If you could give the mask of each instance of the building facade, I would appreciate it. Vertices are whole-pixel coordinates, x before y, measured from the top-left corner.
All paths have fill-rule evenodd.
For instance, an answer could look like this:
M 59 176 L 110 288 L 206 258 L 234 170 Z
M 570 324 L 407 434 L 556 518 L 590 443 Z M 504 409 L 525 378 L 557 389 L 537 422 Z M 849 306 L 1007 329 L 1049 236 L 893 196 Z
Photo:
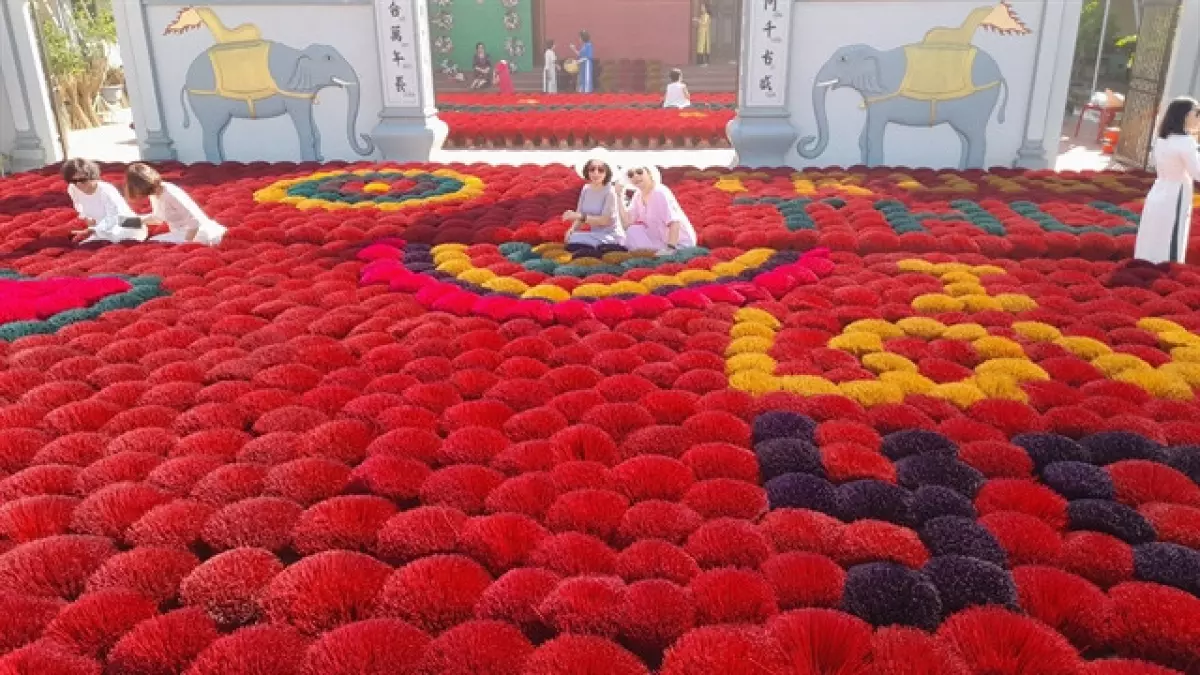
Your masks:
M 739 53 L 741 0 L 616 0 L 612 2 L 589 2 L 577 0 L 431 0 L 429 23 L 434 51 L 435 71 L 443 75 L 469 71 L 476 45 L 482 42 L 493 62 L 504 58 L 521 70 L 541 67 L 547 43 L 553 39 L 560 60 L 573 56 L 569 45 L 580 43 L 579 32 L 586 31 L 591 35 L 597 60 L 655 60 L 674 67 L 697 62 L 698 26 L 702 1 L 706 4 L 712 17 L 709 30 L 710 60 L 714 63 L 735 63 Z

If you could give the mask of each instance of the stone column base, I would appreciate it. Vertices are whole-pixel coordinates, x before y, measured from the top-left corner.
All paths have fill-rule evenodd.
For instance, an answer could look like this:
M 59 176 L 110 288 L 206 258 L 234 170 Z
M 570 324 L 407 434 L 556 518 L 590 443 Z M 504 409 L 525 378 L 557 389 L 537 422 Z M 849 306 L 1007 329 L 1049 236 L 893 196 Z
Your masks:
M 18 130 L 15 136 L 15 142 L 10 156 L 12 161 L 11 166 L 7 167 L 5 171 L 19 172 L 39 169 L 45 166 L 51 159 L 39 137 L 34 132 Z
M 1038 140 L 1032 139 L 1027 139 L 1018 150 L 1015 163 L 1015 168 L 1031 170 L 1037 170 L 1051 168 L 1050 163 L 1046 155 L 1044 144 Z
M 148 132 L 141 145 L 141 152 L 143 160 L 152 161 L 173 161 L 179 159 L 172 140 L 162 129 Z
M 798 134 L 786 115 L 774 116 L 748 116 L 740 114 L 726 126 L 726 133 L 736 153 L 737 165 L 748 167 L 778 167 L 787 166 L 787 155 L 794 143 Z
M 372 130 L 372 137 L 384 160 L 400 162 L 429 162 L 433 152 L 442 148 L 448 134 L 448 125 L 435 115 L 429 116 L 391 116 L 385 111 L 381 116 L 380 123 Z

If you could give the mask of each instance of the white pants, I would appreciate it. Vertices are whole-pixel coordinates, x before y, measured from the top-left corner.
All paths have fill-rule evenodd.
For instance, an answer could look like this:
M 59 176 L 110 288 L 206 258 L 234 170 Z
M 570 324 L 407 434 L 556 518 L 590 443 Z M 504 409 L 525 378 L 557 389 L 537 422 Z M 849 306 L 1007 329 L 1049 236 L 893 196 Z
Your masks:
M 555 70 L 547 68 L 543 73 L 543 93 L 557 93 L 557 74 Z
M 631 251 L 642 251 L 649 250 L 658 251 L 666 247 L 667 243 L 666 238 L 666 232 L 651 232 L 647 226 L 641 225 L 638 225 L 627 228 L 626 234 L 626 248 Z
M 193 243 L 210 246 L 217 246 L 221 241 L 226 231 L 224 227 L 213 221 L 207 221 L 199 226 L 194 232 L 189 230 L 173 229 L 169 232 L 151 237 L 150 241 L 162 243 L 179 244 Z
M 92 234 L 80 243 L 89 243 L 100 242 L 117 243 L 125 241 L 134 241 L 141 242 L 146 240 L 148 234 L 145 227 L 135 228 L 125 228 L 120 226 L 115 217 L 98 222 L 92 230 Z

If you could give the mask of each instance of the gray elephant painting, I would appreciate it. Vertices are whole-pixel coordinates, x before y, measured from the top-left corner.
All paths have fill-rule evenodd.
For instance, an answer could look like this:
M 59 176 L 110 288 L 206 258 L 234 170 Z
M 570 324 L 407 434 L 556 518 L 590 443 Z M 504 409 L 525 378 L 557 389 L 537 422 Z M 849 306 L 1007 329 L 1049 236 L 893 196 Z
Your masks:
M 166 34 L 178 34 L 204 24 L 214 36 L 216 44 L 197 57 L 188 68 L 180 99 L 184 114 L 183 127 L 190 127 L 189 104 L 202 130 L 205 158 L 213 163 L 225 161 L 223 134 L 233 119 L 261 119 L 288 115 L 297 131 L 302 161 L 322 161 L 320 132 L 314 121 L 313 106 L 321 89 L 338 86 L 347 90 L 346 133 L 351 148 L 359 155 L 370 156 L 376 148 L 369 135 L 357 133 L 356 126 L 361 96 L 359 79 L 353 67 L 335 48 L 325 45 L 311 45 L 302 50 L 261 38 L 259 27 L 245 23 L 233 29 L 227 29 L 209 8 L 188 8 L 182 9 L 177 18 L 166 30 Z
M 867 119 L 859 139 L 862 163 L 868 166 L 884 165 L 884 134 L 888 123 L 920 128 L 949 124 L 963 142 L 958 165 L 960 169 L 985 167 L 988 125 L 999 101 L 998 123 L 1004 124 L 1008 95 L 1008 84 L 993 56 L 970 43 L 980 26 L 1005 34 L 1029 34 L 1006 2 L 974 10 L 958 28 L 935 28 L 927 32 L 922 42 L 884 51 L 862 44 L 840 47 L 820 68 L 813 83 L 812 97 L 818 136 L 804 136 L 797 145 L 797 152 L 806 159 L 815 159 L 826 151 L 830 135 L 826 101 L 827 91 L 849 86 L 862 96 Z

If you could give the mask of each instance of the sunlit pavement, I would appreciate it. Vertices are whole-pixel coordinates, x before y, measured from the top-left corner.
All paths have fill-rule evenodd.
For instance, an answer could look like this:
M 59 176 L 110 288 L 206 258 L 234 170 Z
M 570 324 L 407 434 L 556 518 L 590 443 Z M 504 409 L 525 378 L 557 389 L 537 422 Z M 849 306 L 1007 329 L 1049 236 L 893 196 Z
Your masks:
M 139 152 L 134 132 L 126 122 L 90 129 L 69 131 L 69 155 L 79 157 L 87 157 L 98 161 L 119 162 L 131 162 L 139 160 Z M 496 165 L 537 165 L 560 164 L 573 165 L 585 159 L 590 153 L 589 149 L 561 150 L 452 149 L 436 151 L 430 161 L 445 163 L 484 163 Z M 703 168 L 733 166 L 735 162 L 735 151 L 729 148 L 697 149 L 613 150 L 608 153 L 621 165 L 645 162 L 664 167 L 691 166 Z M 1104 170 L 1111 159 L 1091 146 L 1065 142 L 1054 168 L 1059 171 Z

